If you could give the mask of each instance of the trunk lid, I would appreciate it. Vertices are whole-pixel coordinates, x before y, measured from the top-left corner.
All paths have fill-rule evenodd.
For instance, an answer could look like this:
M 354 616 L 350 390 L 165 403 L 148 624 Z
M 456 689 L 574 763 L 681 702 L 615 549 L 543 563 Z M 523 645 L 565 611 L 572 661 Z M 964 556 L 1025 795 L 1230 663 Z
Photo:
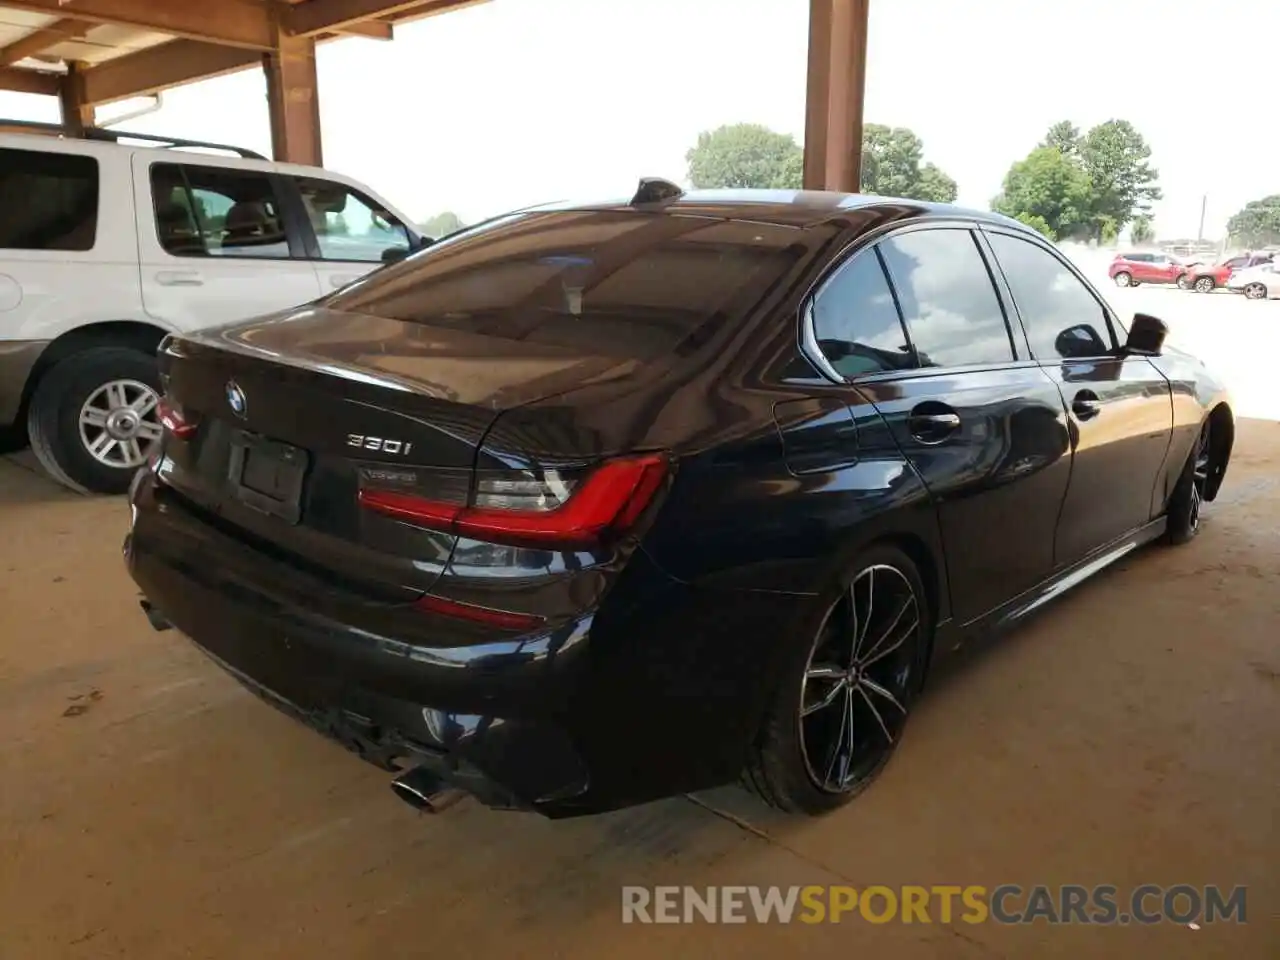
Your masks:
M 168 437 L 160 474 L 168 486 L 212 523 L 372 601 L 408 603 L 430 589 L 448 562 L 457 538 L 450 533 L 421 529 L 361 508 L 357 496 L 363 482 L 424 490 L 445 501 L 467 502 L 479 447 L 496 418 L 505 410 L 592 383 L 628 375 L 634 363 L 558 346 L 526 343 L 378 317 L 307 307 L 287 313 L 168 341 L 160 359 L 168 400 L 192 430 L 187 437 Z

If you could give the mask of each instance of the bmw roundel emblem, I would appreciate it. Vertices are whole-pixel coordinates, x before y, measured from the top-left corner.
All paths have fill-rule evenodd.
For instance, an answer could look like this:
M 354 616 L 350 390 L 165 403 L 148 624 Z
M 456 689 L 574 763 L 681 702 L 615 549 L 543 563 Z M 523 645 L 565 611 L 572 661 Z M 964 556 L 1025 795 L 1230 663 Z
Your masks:
M 228 404 L 235 415 L 243 420 L 247 414 L 247 399 L 243 389 L 232 379 L 226 385 L 226 396 Z

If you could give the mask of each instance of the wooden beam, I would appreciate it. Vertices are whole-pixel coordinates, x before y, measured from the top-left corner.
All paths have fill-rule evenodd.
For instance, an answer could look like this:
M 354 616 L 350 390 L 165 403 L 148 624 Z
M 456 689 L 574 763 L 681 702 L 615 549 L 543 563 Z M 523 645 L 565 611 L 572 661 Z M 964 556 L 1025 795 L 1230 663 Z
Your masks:
M 47 27 L 39 29 L 28 35 L 0 49 L 0 66 L 8 66 L 27 58 L 36 56 L 53 46 L 66 40 L 82 38 L 92 25 L 77 20 L 63 19 Z
M 861 158 L 869 0 L 810 0 L 810 19 L 804 167 L 803 181 L 806 189 L 857 192 L 860 186 Z
M 59 76 L 56 74 L 15 68 L 10 66 L 2 66 L 0 70 L 0 90 L 53 96 L 58 95 L 60 89 Z
M 307 2 L 291 6 L 282 11 L 282 28 L 293 36 L 312 36 L 328 32 L 339 32 L 351 26 L 373 19 L 405 14 L 415 17 L 445 12 L 488 0 L 307 0 Z
M 67 73 L 61 78 L 59 94 L 62 123 L 63 127 L 74 135 L 81 135 L 85 128 L 95 126 L 95 108 L 85 100 L 84 65 L 77 62 L 68 63 Z
M 345 26 L 334 32 L 343 36 L 358 37 L 383 41 L 390 41 L 394 39 L 394 29 L 392 24 L 378 20 L 371 20 Z
M 125 25 L 181 37 L 259 50 L 271 50 L 273 45 L 273 28 L 270 5 L 256 0 L 3 0 L 2 6 L 59 17 L 69 17 L 97 24 Z
M 319 109 L 319 101 L 314 38 L 289 36 L 281 32 L 276 51 L 265 56 L 262 61 L 266 75 L 274 159 L 282 161 L 322 167 L 322 148 Z
M 256 51 L 218 45 L 187 39 L 178 39 L 111 60 L 85 71 L 83 77 L 85 102 L 94 106 L 148 94 L 259 65 L 262 55 Z

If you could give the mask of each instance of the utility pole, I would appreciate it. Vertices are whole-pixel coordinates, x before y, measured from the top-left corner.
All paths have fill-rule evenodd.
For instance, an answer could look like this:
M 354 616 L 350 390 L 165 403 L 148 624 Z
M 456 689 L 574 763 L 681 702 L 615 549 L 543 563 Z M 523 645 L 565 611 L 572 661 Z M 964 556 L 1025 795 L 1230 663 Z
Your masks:
M 1207 205 L 1207 193 L 1202 198 L 1202 203 L 1197 241 L 1201 245 L 1204 240 L 1204 228 Z

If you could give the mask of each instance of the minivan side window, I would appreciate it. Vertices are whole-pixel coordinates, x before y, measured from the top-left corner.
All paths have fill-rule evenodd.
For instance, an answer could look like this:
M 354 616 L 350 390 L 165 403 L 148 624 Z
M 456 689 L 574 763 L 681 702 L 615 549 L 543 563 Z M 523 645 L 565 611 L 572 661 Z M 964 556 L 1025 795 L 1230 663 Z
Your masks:
M 833 368 L 845 378 L 915 367 L 915 362 L 878 253 L 873 249 L 859 253 L 841 267 L 821 289 L 813 303 L 812 324 L 819 348 Z
M 165 250 L 173 256 L 288 259 L 290 250 L 278 199 L 269 176 L 249 171 L 156 162 L 150 169 L 158 239 Z
M 1013 360 L 1015 355 L 1004 312 L 984 258 L 972 233 L 968 229 L 937 228 L 915 231 L 887 239 L 879 245 L 891 281 L 896 292 L 907 331 L 921 367 L 946 367 L 1006 363 Z
M 83 252 L 93 249 L 96 240 L 100 186 L 98 164 L 94 158 L 63 153 L 0 149 L 0 249 Z
M 994 232 L 988 238 L 1002 268 L 1015 304 L 1023 322 L 1033 356 L 1040 360 L 1092 358 L 1108 355 L 1115 349 L 1114 337 L 1105 310 L 1099 301 L 1068 267 L 1049 251 L 1027 240 Z
M 315 234 L 322 261 L 382 262 L 389 251 L 409 251 L 410 237 L 406 226 L 386 210 L 345 185 L 320 179 L 298 177 L 296 183 Z

